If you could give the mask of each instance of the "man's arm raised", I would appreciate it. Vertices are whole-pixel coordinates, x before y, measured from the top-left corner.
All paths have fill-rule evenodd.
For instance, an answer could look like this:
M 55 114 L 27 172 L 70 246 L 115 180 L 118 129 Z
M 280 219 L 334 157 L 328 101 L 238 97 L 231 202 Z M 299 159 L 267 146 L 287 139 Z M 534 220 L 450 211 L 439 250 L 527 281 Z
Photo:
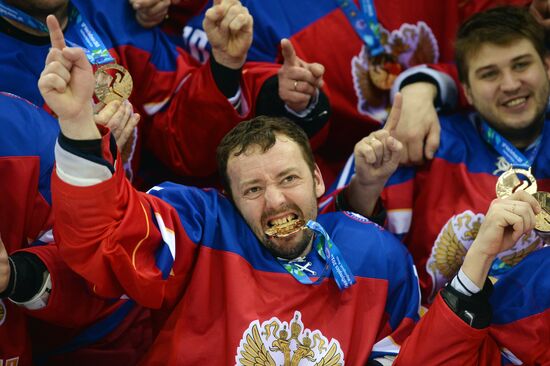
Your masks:
M 46 59 L 46 64 L 38 82 L 39 89 L 46 102 L 58 117 L 63 135 L 73 140 L 87 140 L 102 138 L 94 122 L 93 115 L 92 98 L 95 82 L 91 67 L 82 49 L 78 48 L 66 47 L 63 33 L 55 16 L 49 14 L 47 21 L 52 46 Z
M 348 204 L 352 210 L 367 217 L 372 215 L 385 184 L 389 178 L 398 167 L 403 145 L 393 135 L 399 121 L 401 113 L 402 102 L 402 98 L 400 94 L 396 94 L 393 106 L 388 119 L 383 129 L 375 131 L 370 134 L 357 143 L 354 149 L 355 167 L 356 171 L 345 193 Z
M 212 47 L 212 55 L 218 64 L 232 69 L 240 69 L 245 62 L 248 51 L 252 43 L 253 31 L 253 20 L 247 9 L 237 0 L 214 0 L 213 6 L 205 13 L 205 17 L 203 22 L 203 26 Z

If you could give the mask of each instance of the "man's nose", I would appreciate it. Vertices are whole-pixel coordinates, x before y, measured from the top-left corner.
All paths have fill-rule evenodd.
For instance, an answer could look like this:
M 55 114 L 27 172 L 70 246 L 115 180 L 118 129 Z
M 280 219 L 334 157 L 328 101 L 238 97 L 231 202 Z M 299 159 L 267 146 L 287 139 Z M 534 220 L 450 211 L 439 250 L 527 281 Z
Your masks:
M 272 186 L 268 186 L 265 191 L 265 200 L 267 208 L 273 209 L 277 209 L 278 208 L 285 203 L 286 203 L 286 197 L 281 189 Z
M 521 82 L 519 76 L 512 72 L 504 72 L 503 75 L 501 82 L 501 90 L 508 92 L 514 91 L 520 88 L 521 84 Z

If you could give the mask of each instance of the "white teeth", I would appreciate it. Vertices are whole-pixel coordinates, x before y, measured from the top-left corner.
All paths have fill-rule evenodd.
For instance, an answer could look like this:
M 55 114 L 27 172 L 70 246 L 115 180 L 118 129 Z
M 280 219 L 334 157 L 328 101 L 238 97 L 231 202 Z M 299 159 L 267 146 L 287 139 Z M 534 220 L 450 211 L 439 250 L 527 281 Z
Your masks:
M 526 98 L 524 97 L 520 98 L 517 98 L 510 101 L 506 103 L 504 104 L 509 107 L 513 107 L 523 103 L 526 101 Z
M 294 215 L 288 215 L 288 216 L 270 221 L 270 224 L 274 226 L 281 225 L 291 221 L 294 219 Z

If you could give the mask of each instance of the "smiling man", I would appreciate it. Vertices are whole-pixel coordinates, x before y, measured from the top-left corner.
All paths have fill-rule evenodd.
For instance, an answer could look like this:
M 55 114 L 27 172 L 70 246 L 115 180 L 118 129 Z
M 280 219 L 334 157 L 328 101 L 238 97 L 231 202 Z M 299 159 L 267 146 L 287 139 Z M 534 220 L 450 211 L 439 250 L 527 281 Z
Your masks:
M 364 215 L 373 215 L 378 197 L 387 211 L 387 227 L 401 236 L 412 254 L 418 270 L 424 303 L 430 306 L 429 317 L 447 283 L 459 281 L 469 289 L 463 291 L 467 303 L 471 296 L 479 298 L 490 295 L 481 289 L 488 273 L 496 283 L 491 300 L 493 316 L 481 322 L 469 313 L 462 318 L 475 329 L 465 328 L 462 337 L 481 335 L 489 329 L 498 350 L 502 350 L 505 358 L 516 365 L 537 365 L 548 364 L 550 357 L 548 330 L 550 307 L 548 272 L 548 236 L 529 229 L 506 246 L 488 256 L 484 264 L 466 265 L 466 261 L 479 251 L 475 243 L 482 243 L 483 228 L 494 224 L 490 207 L 497 206 L 520 194 L 533 201 L 532 194 L 538 191 L 550 192 L 550 131 L 546 125 L 548 118 L 545 113 L 549 96 L 549 67 L 547 51 L 544 45 L 544 31 L 526 9 L 503 7 L 476 14 L 461 27 L 456 40 L 456 61 L 468 100 L 478 111 L 442 117 L 441 145 L 433 161 L 421 167 L 398 167 L 388 157 L 388 148 L 398 143 L 385 131 L 377 131 L 361 141 L 355 148 L 356 173 L 348 188 L 339 193 L 336 201 L 349 205 Z M 498 222 L 501 229 L 519 218 L 528 219 L 533 213 L 519 213 L 513 204 L 507 208 L 506 223 Z M 475 281 L 465 268 L 484 269 L 488 270 Z M 498 351 L 494 363 L 483 361 L 483 365 L 501 364 Z M 467 352 L 479 353 L 479 345 Z M 537 220 L 544 222 L 545 216 L 538 216 Z M 461 302 L 454 298 L 455 307 Z
M 379 142 L 383 144 L 384 139 L 371 134 L 356 146 L 356 174 L 349 189 L 339 193 L 343 199 L 347 197 L 352 208 L 367 216 L 371 214 L 379 196 L 387 212 L 387 228 L 402 237 L 412 254 L 418 269 L 424 303 L 430 303 L 438 291 L 456 275 L 465 254 L 475 238 L 492 199 L 508 196 L 519 188 L 529 192 L 550 191 L 550 151 L 548 144 L 550 130 L 544 127 L 546 122 L 545 113 L 549 97 L 549 71 L 547 51 L 544 46 L 544 30 L 524 8 L 505 7 L 491 10 L 474 16 L 461 27 L 455 46 L 457 65 L 467 98 L 477 111 L 441 117 L 442 126 L 441 145 L 432 162 L 420 167 L 400 167 L 368 163 L 365 159 L 366 153 Z M 544 241 L 532 232 L 520 239 L 514 248 L 500 254 L 491 273 L 496 275 L 504 272 L 530 252 L 544 245 Z M 353 195 L 348 195 L 355 187 L 371 187 Z M 372 204 L 365 210 L 360 207 L 365 201 Z M 380 151 L 375 161 L 382 162 Z

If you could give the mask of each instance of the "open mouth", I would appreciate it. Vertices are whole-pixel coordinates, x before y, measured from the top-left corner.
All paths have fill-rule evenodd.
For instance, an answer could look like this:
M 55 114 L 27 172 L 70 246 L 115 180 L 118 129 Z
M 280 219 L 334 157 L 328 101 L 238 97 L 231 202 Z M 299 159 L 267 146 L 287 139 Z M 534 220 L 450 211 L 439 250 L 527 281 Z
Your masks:
M 295 214 L 291 214 L 287 216 L 282 218 L 271 220 L 268 223 L 269 228 L 264 232 L 268 236 L 278 238 L 283 238 L 291 235 L 305 228 L 305 222 L 303 219 L 299 219 Z
M 524 96 L 523 97 L 519 97 L 509 100 L 502 104 L 506 107 L 512 108 L 523 104 L 526 103 L 528 98 Z

